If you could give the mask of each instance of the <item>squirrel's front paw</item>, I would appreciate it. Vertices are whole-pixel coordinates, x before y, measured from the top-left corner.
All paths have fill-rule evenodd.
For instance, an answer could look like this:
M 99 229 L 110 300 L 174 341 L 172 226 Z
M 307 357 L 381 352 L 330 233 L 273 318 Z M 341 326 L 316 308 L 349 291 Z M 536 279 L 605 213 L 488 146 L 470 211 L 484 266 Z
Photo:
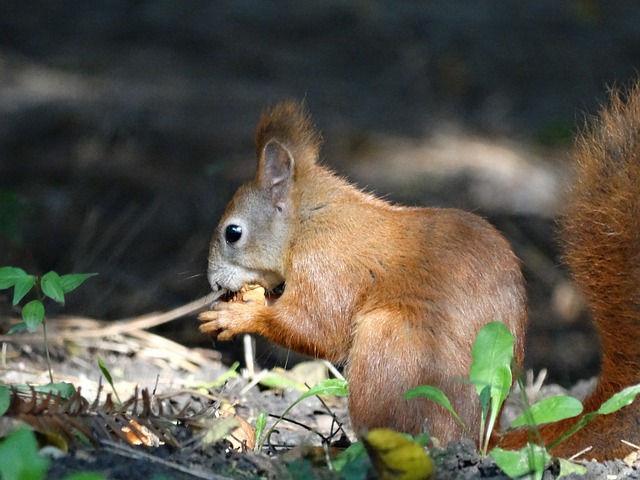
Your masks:
M 241 333 L 249 333 L 246 328 L 246 318 L 251 316 L 250 311 L 254 305 L 250 304 L 231 302 L 219 302 L 209 311 L 202 312 L 198 318 L 202 323 L 199 328 L 201 332 L 211 336 L 216 339 L 222 341 L 226 341 Z

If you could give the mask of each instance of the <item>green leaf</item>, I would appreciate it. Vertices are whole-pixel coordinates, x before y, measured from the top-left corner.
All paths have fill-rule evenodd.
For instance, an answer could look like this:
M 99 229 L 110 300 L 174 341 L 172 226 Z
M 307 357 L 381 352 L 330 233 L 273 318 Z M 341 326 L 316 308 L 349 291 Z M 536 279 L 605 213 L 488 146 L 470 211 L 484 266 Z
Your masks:
M 514 337 L 501 322 L 493 322 L 484 326 L 478 333 L 472 349 L 472 363 L 469 376 L 470 380 L 475 386 L 479 395 L 487 385 L 492 387 L 492 400 L 496 395 L 495 389 L 499 390 L 500 396 L 506 398 L 512 382 L 508 381 L 509 387 L 504 391 L 505 383 L 504 370 L 508 370 L 511 377 L 510 370 L 513 355 Z
M 487 384 L 482 390 L 479 395 L 479 400 L 481 408 L 482 416 L 486 419 L 488 415 L 489 411 L 491 396 L 491 387 Z
M 211 382 L 202 382 L 194 384 L 192 388 L 197 389 L 202 389 L 207 390 L 224 385 L 228 380 L 234 378 L 236 378 L 240 375 L 236 372 L 240 365 L 240 363 L 236 361 L 228 368 L 226 372 L 222 374 Z
M 10 406 L 11 394 L 10 388 L 4 385 L 0 385 L 0 417 L 5 414 L 9 407 Z
M 74 385 L 70 383 L 66 382 L 58 382 L 54 383 L 50 383 L 42 385 L 34 386 L 33 389 L 38 392 L 47 393 L 52 393 L 59 396 L 63 399 L 68 399 L 72 397 L 76 390 Z
M 27 326 L 25 322 L 23 321 L 19 323 L 10 328 L 8 332 L 7 332 L 9 335 L 19 333 L 24 331 L 27 330 Z
M 306 385 L 284 375 L 273 371 L 270 371 L 260 376 L 259 383 L 261 386 L 270 389 L 285 390 L 291 388 L 305 393 L 309 390 Z
M 444 392 L 436 387 L 428 385 L 424 385 L 411 389 L 404 394 L 404 399 L 409 399 L 419 397 L 424 397 L 440 405 L 450 412 L 459 424 L 465 427 L 463 422 L 455 410 Z
M 100 369 L 102 373 L 107 381 L 111 386 L 113 389 L 113 381 L 110 372 L 104 363 L 104 362 L 99 356 L 97 360 Z
M 111 378 L 111 373 L 107 367 L 104 363 L 104 359 L 103 361 L 99 356 L 98 359 L 98 367 L 100 367 L 100 370 L 109 383 L 113 388 L 113 378 Z
M 565 459 L 559 458 L 558 460 L 560 468 L 560 472 L 557 478 L 557 480 L 567 477 L 574 473 L 580 476 L 583 476 L 587 474 L 587 469 L 585 465 L 578 464 Z
M 74 290 L 82 284 L 86 280 L 89 278 L 97 275 L 97 273 L 90 273 L 88 274 L 67 274 L 60 277 L 60 282 L 62 289 L 65 294 L 70 292 Z
M 14 431 L 7 436 L 0 444 L 0 478 L 8 480 L 13 479 L 20 479 L 39 480 L 44 479 L 49 466 L 49 461 L 39 455 L 37 441 L 33 432 L 25 427 Z
M 36 278 L 32 275 L 25 275 L 16 282 L 14 287 L 13 306 L 17 305 L 32 288 L 35 284 Z
M 574 417 L 582 413 L 583 407 L 581 402 L 575 398 L 565 395 L 558 395 L 540 401 L 530 406 L 529 411 L 522 414 L 515 419 L 510 426 L 513 428 L 525 425 L 535 425 L 554 422 L 565 419 Z
M 360 441 L 353 443 L 343 451 L 338 454 L 332 463 L 332 467 L 338 472 L 342 474 L 340 478 L 365 478 L 367 468 L 371 466 L 369 460 L 364 444 Z M 351 472 L 347 472 L 347 469 L 356 471 L 356 475 L 351 477 L 346 476 Z
M 36 331 L 44 319 L 44 315 L 45 311 L 44 306 L 41 301 L 37 300 L 32 300 L 25 305 L 22 309 L 22 316 L 23 320 L 26 325 L 28 331 L 32 333 Z
M 256 448 L 260 444 L 260 440 L 266 426 L 267 419 L 267 415 L 265 412 L 261 412 L 258 416 L 256 420 L 255 433 L 255 442 Z
M 66 382 L 54 382 L 41 385 L 26 385 L 28 384 L 13 385 L 12 388 L 20 391 L 30 393 L 32 390 L 40 393 L 51 393 L 55 395 L 59 395 L 62 399 L 67 400 L 71 398 L 76 393 L 75 387 L 72 383 Z
M 292 407 L 304 399 L 312 396 L 321 395 L 326 395 L 345 396 L 349 395 L 348 382 L 345 380 L 335 378 L 329 379 L 319 382 L 304 393 L 290 406 Z
M 15 284 L 27 275 L 25 271 L 19 268 L 5 266 L 0 268 L 0 289 L 5 289 L 13 287 Z
M 640 384 L 628 387 L 621 391 L 615 394 L 601 405 L 597 412 L 598 413 L 604 415 L 615 412 L 622 408 L 631 404 L 640 392 Z
M 56 272 L 50 271 L 41 278 L 40 285 L 43 293 L 48 297 L 59 303 L 64 304 L 64 290 L 62 285 L 61 278 Z
M 104 363 L 104 362 L 99 356 L 97 360 L 100 369 L 105 378 L 111 387 L 115 395 L 118 402 L 122 404 L 122 402 L 116 389 L 114 385 L 112 377 L 109 370 L 108 369 Z
M 544 448 L 533 444 L 529 444 L 517 451 L 504 450 L 496 447 L 490 452 L 490 456 L 494 459 L 499 468 L 510 478 L 519 478 L 527 476 L 530 478 L 538 480 L 542 478 L 546 464 L 552 459 Z
M 478 333 L 472 349 L 472 361 L 469 378 L 479 395 L 489 386 L 491 402 L 487 423 L 483 426 L 481 434 L 481 452 L 486 452 L 489 440 L 502 406 L 509 393 L 512 384 L 511 363 L 513 359 L 514 337 L 502 322 L 491 322 L 483 327 Z

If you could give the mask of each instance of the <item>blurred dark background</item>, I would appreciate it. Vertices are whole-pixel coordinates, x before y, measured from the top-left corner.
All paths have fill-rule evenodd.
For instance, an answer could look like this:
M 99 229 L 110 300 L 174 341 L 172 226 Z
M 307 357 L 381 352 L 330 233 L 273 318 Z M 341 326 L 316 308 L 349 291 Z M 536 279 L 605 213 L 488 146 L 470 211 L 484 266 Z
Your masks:
M 253 129 L 262 108 L 282 98 L 305 99 L 325 138 L 324 161 L 356 183 L 389 199 L 412 204 L 462 207 L 490 218 L 508 237 L 525 263 L 532 311 L 527 360 L 529 368 L 550 367 L 555 380 L 568 383 L 597 372 L 597 344 L 559 262 L 553 221 L 567 175 L 566 154 L 575 131 L 606 99 L 607 87 L 628 84 L 640 65 L 640 4 L 634 0 L 449 1 L 333 0 L 319 2 L 239 0 L 227 2 L 162 0 L 93 2 L 4 0 L 0 5 L 0 265 L 19 266 L 33 273 L 99 272 L 69 298 L 63 312 L 105 319 L 123 318 L 182 305 L 209 292 L 205 274 L 208 238 L 232 192 L 254 172 Z M 188 343 L 202 342 L 192 318 L 170 324 L 165 333 Z M 5 292 L 0 292 L 0 315 L 16 314 Z

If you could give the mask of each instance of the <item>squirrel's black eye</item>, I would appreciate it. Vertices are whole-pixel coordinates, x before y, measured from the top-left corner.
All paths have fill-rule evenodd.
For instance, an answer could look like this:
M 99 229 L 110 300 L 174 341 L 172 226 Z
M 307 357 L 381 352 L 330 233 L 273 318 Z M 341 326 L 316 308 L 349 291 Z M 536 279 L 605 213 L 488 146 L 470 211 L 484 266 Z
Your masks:
M 242 234 L 242 227 L 238 225 L 232 225 L 227 226 L 225 230 L 225 239 L 227 243 L 236 243 L 241 238 Z

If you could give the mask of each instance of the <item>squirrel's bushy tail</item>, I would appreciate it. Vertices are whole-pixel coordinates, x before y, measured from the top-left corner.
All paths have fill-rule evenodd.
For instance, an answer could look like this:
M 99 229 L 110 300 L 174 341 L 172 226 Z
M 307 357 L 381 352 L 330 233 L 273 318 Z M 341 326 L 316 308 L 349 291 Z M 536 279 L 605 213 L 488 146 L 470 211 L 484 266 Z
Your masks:
M 585 413 L 597 410 L 604 401 L 627 386 L 640 383 L 640 82 L 627 91 L 612 93 L 610 103 L 577 140 L 573 156 L 575 167 L 575 179 L 568 196 L 560 222 L 560 237 L 564 245 L 564 258 L 591 311 L 594 323 L 600 335 L 602 350 L 601 374 L 595 390 L 585 401 Z M 620 442 L 624 440 L 640 445 L 640 400 L 614 414 L 599 417 L 552 450 L 555 455 L 567 457 L 589 447 L 588 458 L 604 459 L 623 458 L 634 449 Z M 542 440 L 548 443 L 556 438 L 577 420 L 573 419 L 541 427 Z M 527 442 L 527 433 L 521 431 L 507 435 L 501 446 L 514 447 Z
M 601 376 L 594 396 L 599 401 L 629 385 L 640 383 L 640 83 L 630 90 L 626 102 L 621 93 L 613 94 L 609 108 L 603 111 L 591 129 L 578 140 L 574 156 L 577 168 L 576 178 L 567 201 L 565 213 L 561 220 L 561 237 L 565 243 L 565 260 L 586 300 L 601 338 L 603 355 Z
M 597 410 L 610 396 L 628 386 L 640 383 L 640 84 L 636 83 L 628 92 L 613 92 L 609 107 L 604 109 L 587 132 L 578 138 L 575 150 L 576 178 L 567 200 L 565 212 L 561 219 L 561 237 L 565 245 L 565 259 L 591 311 L 594 323 L 600 335 L 602 350 L 601 372 L 596 389 L 585 402 L 585 412 Z M 631 450 L 620 441 L 625 440 L 640 445 L 640 399 L 615 415 L 608 416 L 590 424 L 582 435 L 578 434 L 573 442 L 576 447 L 579 439 L 592 437 L 591 443 L 598 454 L 606 458 L 625 456 Z
M 603 353 L 601 375 L 597 391 L 613 393 L 629 385 L 640 383 L 640 84 L 636 84 L 624 99 L 623 93 L 614 93 L 609 107 L 604 110 L 589 130 L 578 139 L 574 155 L 576 166 L 576 178 L 567 200 L 565 212 L 561 219 L 561 237 L 565 244 L 565 259 L 592 313 L 593 320 L 600 333 Z

